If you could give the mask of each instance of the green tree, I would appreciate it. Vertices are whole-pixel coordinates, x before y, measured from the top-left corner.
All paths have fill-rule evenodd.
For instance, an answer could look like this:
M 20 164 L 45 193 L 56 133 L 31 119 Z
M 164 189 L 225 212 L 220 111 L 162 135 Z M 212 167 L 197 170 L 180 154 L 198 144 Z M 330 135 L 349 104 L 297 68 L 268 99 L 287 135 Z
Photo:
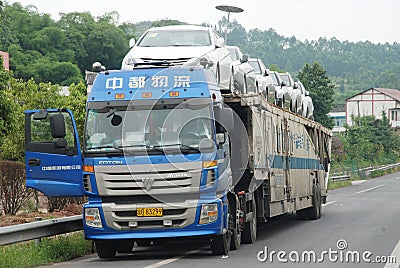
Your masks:
M 393 130 L 385 113 L 382 114 L 382 119 L 377 119 L 373 116 L 352 117 L 352 121 L 355 123 L 351 126 L 346 126 L 346 132 L 344 138 L 344 148 L 348 161 L 365 161 L 369 163 L 389 162 L 393 162 L 397 160 L 399 156 L 400 136 Z
M 314 119 L 323 125 L 328 128 L 332 128 L 334 125 L 333 119 L 327 115 L 331 110 L 333 104 L 334 96 L 334 86 L 331 81 L 328 77 L 324 68 L 316 61 L 313 65 L 307 64 L 302 69 L 297 76 L 299 80 L 303 83 L 305 87 L 310 93 L 314 106 Z

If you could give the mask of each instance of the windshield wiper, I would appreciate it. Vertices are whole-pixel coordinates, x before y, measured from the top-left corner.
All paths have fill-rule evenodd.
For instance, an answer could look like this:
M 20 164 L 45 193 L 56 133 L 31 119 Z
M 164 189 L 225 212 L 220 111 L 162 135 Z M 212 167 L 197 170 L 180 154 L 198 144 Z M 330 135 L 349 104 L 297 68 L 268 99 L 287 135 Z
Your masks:
M 184 144 L 178 143 L 174 144 L 168 144 L 153 146 L 159 148 L 168 147 L 179 146 L 180 149 L 190 149 L 196 151 L 198 153 L 200 153 L 200 150 L 198 148 Z
M 122 149 L 118 147 L 120 146 L 107 145 L 103 145 L 105 146 L 101 146 L 95 147 L 87 148 L 87 150 L 92 150 L 103 149 L 110 148 L 118 150 L 122 152 Z

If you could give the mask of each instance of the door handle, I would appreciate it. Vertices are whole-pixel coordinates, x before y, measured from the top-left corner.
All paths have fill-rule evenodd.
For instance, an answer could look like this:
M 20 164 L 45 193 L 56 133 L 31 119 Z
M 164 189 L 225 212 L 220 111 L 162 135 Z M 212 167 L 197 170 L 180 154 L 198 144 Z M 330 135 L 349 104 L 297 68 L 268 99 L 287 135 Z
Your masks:
M 41 163 L 40 159 L 29 159 L 28 161 L 28 165 L 31 166 L 40 166 L 41 164 Z

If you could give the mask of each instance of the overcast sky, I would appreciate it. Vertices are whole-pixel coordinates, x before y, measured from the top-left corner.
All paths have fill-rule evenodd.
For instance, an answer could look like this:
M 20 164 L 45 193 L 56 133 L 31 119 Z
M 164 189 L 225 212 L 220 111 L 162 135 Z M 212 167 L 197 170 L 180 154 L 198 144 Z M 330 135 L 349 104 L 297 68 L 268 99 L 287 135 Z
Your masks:
M 330 38 L 335 37 L 341 41 L 348 40 L 353 42 L 369 40 L 374 43 L 396 42 L 400 44 L 400 0 L 394 0 L 195 0 L 146 0 L 142 1 L 126 0 L 70 0 L 66 1 L 56 0 L 5 0 L 9 3 L 20 2 L 23 6 L 32 5 L 37 7 L 39 13 L 49 13 L 55 21 L 59 19 L 58 13 L 82 12 L 88 11 L 94 16 L 99 16 L 108 11 L 117 11 L 120 16 L 120 22 L 128 21 L 133 23 L 146 20 L 173 19 L 190 23 L 200 23 L 204 22 L 216 24 L 225 13 L 214 8 L 218 5 L 229 5 L 238 6 L 244 9 L 243 13 L 235 14 L 231 13 L 230 20 L 236 19 L 247 31 L 254 28 L 262 30 L 275 29 L 278 34 L 288 37 L 294 36 L 301 40 L 316 40 L 320 37 Z

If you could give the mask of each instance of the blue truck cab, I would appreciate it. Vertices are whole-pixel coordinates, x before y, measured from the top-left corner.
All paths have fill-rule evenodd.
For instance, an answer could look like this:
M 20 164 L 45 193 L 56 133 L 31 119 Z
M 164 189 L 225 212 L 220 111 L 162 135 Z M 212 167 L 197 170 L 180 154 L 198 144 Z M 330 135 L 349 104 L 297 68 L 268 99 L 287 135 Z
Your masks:
M 216 254 L 226 254 L 231 242 L 231 235 L 240 240 L 240 230 L 237 218 L 236 195 L 232 193 L 232 173 L 230 165 L 230 145 L 227 131 L 233 131 L 233 112 L 224 106 L 214 73 L 204 68 L 169 67 L 137 69 L 126 71 L 103 71 L 98 73 L 87 100 L 85 127 L 81 144 L 72 112 L 67 109 L 30 110 L 25 112 L 26 174 L 26 186 L 42 192 L 50 197 L 73 196 L 86 196 L 88 201 L 83 207 L 83 226 L 85 238 L 95 241 L 97 253 L 101 259 L 115 256 L 116 252 L 130 252 L 134 242 L 144 242 L 164 238 L 195 237 L 199 236 L 209 238 L 212 251 Z

